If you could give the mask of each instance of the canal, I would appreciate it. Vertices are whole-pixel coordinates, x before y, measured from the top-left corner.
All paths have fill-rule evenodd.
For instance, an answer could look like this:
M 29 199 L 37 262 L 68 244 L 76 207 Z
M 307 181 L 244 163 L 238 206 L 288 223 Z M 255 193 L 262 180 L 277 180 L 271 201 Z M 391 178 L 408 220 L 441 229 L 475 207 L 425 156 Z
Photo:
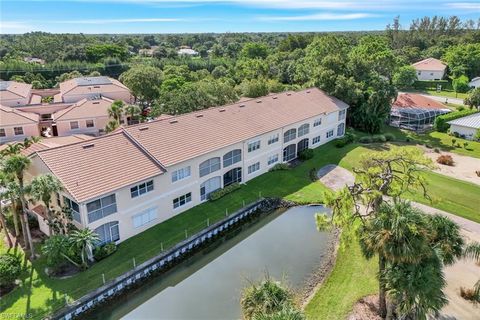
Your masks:
M 150 280 L 140 287 L 101 307 L 93 314 L 88 315 L 88 319 L 166 319 L 171 320 L 210 319 L 241 319 L 240 298 L 242 289 L 252 281 L 261 280 L 267 272 L 273 278 L 283 280 L 295 290 L 301 291 L 313 271 L 321 265 L 322 259 L 332 239 L 332 234 L 317 231 L 314 218 L 315 213 L 327 210 L 320 206 L 300 206 L 276 211 L 254 224 L 247 227 L 177 266 L 171 271 Z

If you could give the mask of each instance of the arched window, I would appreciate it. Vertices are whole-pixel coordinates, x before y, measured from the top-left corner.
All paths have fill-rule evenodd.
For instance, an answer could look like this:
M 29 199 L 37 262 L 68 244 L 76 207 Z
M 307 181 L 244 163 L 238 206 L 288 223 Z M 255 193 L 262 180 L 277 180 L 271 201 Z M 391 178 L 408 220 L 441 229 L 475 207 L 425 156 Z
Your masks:
M 342 136 L 344 133 L 345 129 L 345 125 L 346 124 L 342 123 L 338 125 L 337 130 L 337 136 Z
M 234 168 L 225 173 L 223 177 L 224 183 L 224 187 L 225 187 L 236 182 L 240 183 L 242 180 L 242 168 L 240 167 L 236 167 L 238 168 Z
M 119 225 L 118 221 L 113 221 L 104 224 L 95 229 L 94 231 L 99 235 L 100 239 L 99 244 L 102 244 L 110 242 L 114 242 L 120 240 L 119 229 Z
M 207 200 L 209 195 L 214 191 L 215 191 L 221 188 L 221 177 L 219 176 L 218 176 L 210 178 L 201 184 L 200 189 L 201 200 Z
M 236 149 L 226 153 L 223 157 L 223 166 L 224 168 L 229 166 L 233 164 L 241 161 L 241 149 Z
M 294 159 L 296 156 L 296 144 L 291 144 L 283 149 L 283 161 L 286 162 L 287 162 Z
M 287 130 L 284 134 L 284 143 L 295 139 L 296 137 L 296 129 L 289 129 L 291 130 Z
M 220 159 L 219 157 L 215 157 L 207 160 L 203 162 L 199 165 L 200 177 L 202 177 L 210 173 L 215 171 L 220 170 L 221 165 L 220 163 Z
M 308 149 L 309 145 L 309 140 L 310 139 L 306 138 L 298 142 L 297 147 L 297 152 L 299 153 L 304 150 L 307 149 Z
M 306 124 L 301 125 L 298 129 L 298 137 L 300 137 L 305 135 L 309 133 L 309 129 L 310 125 L 308 123 Z

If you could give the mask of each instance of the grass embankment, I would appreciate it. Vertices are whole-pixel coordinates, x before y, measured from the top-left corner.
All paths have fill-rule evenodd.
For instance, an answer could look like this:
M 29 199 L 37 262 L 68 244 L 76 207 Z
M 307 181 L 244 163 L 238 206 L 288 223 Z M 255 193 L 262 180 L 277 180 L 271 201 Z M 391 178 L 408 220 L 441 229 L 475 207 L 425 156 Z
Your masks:
M 66 297 L 71 301 L 102 285 L 102 273 L 107 281 L 132 268 L 133 263 L 132 259 L 135 258 L 137 265 L 161 252 L 162 244 L 164 249 L 185 238 L 185 229 L 191 234 L 205 227 L 207 218 L 212 223 L 224 217 L 227 210 L 231 213 L 242 207 L 243 203 L 251 203 L 261 196 L 281 197 L 303 203 L 312 202 L 322 202 L 326 187 L 319 182 L 312 183 L 308 174 L 313 168 L 318 169 L 327 164 L 338 164 L 348 169 L 357 164 L 360 155 L 372 149 L 379 150 L 379 145 L 361 146 L 357 144 L 351 144 L 341 149 L 335 148 L 334 142 L 315 149 L 314 158 L 291 170 L 270 172 L 250 181 L 240 189 L 214 202 L 204 203 L 149 229 L 144 232 L 121 243 L 116 253 L 94 265 L 90 269 L 71 278 L 62 280 L 49 278 L 45 273 L 46 261 L 42 258 L 28 264 L 21 280 L 22 286 L 3 297 L 0 302 L 0 309 L 3 313 L 22 315 L 28 314 L 31 319 L 39 319 L 63 306 Z M 430 173 L 426 173 L 432 182 L 428 191 L 433 195 L 441 195 L 442 200 L 431 205 L 478 221 L 478 209 L 476 216 L 473 211 L 478 205 L 479 186 L 470 186 L 466 192 L 464 182 Z M 350 294 L 348 290 L 342 291 L 335 289 L 334 293 L 340 296 Z M 347 252 L 345 260 L 352 254 Z M 359 281 L 360 276 L 352 285 Z M 344 271 L 350 273 L 349 269 Z
M 378 281 L 376 277 L 378 270 L 377 259 L 366 260 L 361 253 L 360 246 L 356 243 L 352 243 L 344 249 L 340 248 L 338 252 L 335 266 L 330 275 L 315 294 L 311 301 L 305 306 L 305 312 L 308 320 L 314 320 L 321 319 L 328 320 L 345 319 L 347 315 L 351 312 L 353 305 L 362 297 L 375 293 L 378 289 Z

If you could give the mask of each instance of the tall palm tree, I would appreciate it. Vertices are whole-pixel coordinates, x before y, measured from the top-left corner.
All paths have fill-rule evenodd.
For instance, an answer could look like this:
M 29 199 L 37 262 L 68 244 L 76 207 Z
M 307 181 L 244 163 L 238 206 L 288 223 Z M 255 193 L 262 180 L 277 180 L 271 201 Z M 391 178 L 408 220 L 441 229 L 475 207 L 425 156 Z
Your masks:
M 475 243 L 471 243 L 469 244 L 465 247 L 464 256 L 471 259 L 475 260 L 478 263 L 480 263 L 480 243 L 476 242 Z M 476 300 L 480 301 L 480 280 L 478 280 L 474 286 L 475 293 Z
M 70 240 L 73 248 L 80 254 L 83 269 L 88 269 L 88 264 L 87 260 L 92 261 L 93 259 L 93 249 L 95 245 L 100 239 L 97 233 L 87 228 L 84 229 L 73 231 L 70 236 Z
M 23 143 L 21 143 L 21 147 L 24 149 L 25 149 L 29 148 L 32 144 L 37 143 L 41 141 L 41 137 L 35 136 L 31 136 L 33 137 L 28 137 L 24 139 Z
M 112 104 L 108 110 L 108 114 L 111 119 L 118 121 L 116 122 L 121 123 L 121 118 L 124 112 L 125 103 L 121 100 L 115 100 Z
M 9 248 L 13 248 L 13 243 L 10 237 L 10 235 L 7 228 L 6 222 L 3 211 L 2 205 L 2 201 L 8 197 L 6 197 L 7 193 L 6 187 L 7 181 L 7 175 L 2 171 L 0 171 L 0 228 L 3 228 L 5 232 L 5 236 L 6 236 L 9 247 Z
M 50 174 L 46 174 L 44 175 L 36 176 L 32 181 L 30 187 L 31 188 L 30 192 L 32 196 L 35 201 L 42 201 L 46 207 L 48 223 L 49 227 L 49 234 L 53 236 L 53 228 L 52 228 L 54 217 L 52 207 L 51 209 L 52 195 L 53 193 L 57 193 L 63 190 L 63 187 L 60 181 L 54 176 Z
M 5 172 L 13 174 L 16 178 L 18 185 L 18 197 L 20 201 L 22 209 L 22 213 L 20 216 L 22 221 L 24 236 L 26 236 L 28 244 L 26 242 L 25 244 L 26 248 L 28 246 L 32 260 L 35 258 L 35 253 L 32 239 L 29 224 L 28 226 L 27 203 L 25 195 L 28 188 L 26 188 L 24 180 L 24 173 L 29 167 L 31 163 L 30 159 L 22 155 L 18 154 L 19 155 L 14 155 L 6 159 L 3 166 Z
M 7 175 L 7 180 L 5 186 L 4 197 L 10 200 L 11 205 L 11 211 L 13 219 L 14 224 L 15 236 L 18 237 L 20 236 L 19 219 L 20 221 L 19 212 L 21 212 L 21 207 L 20 202 L 18 196 L 19 192 L 18 189 L 18 185 L 10 175 Z M 20 224 L 22 229 L 23 234 L 23 225 Z M 25 244 L 27 239 L 25 238 Z
M 20 143 L 10 143 L 12 144 L 8 144 L 5 149 L 3 149 L 0 153 L 1 155 L 6 157 L 15 155 L 19 154 L 23 147 L 24 146 Z
M 117 129 L 120 125 L 118 121 L 111 119 L 107 124 L 105 128 L 105 131 L 108 133 L 112 132 Z
M 127 105 L 127 106 L 125 109 L 125 115 L 129 116 L 130 118 L 130 122 L 135 121 L 141 114 L 141 108 L 135 105 Z

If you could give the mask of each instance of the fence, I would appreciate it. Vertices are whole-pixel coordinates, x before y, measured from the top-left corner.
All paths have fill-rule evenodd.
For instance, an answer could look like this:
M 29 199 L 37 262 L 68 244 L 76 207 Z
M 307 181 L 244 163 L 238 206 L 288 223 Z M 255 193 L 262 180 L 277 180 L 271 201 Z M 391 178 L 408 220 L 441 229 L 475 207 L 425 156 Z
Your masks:
M 55 319 L 69 320 L 79 316 L 110 299 L 126 291 L 131 287 L 140 283 L 147 278 L 161 272 L 169 269 L 186 258 L 192 255 L 212 241 L 223 235 L 230 229 L 259 214 L 272 211 L 273 209 L 284 206 L 290 206 L 290 203 L 286 203 L 279 199 L 261 199 L 249 205 L 230 215 L 226 210 L 225 218 L 215 223 L 211 224 L 208 218 L 205 222 L 187 230 L 182 234 L 162 244 L 164 251 L 158 255 L 142 263 L 137 265 L 137 261 L 133 258 L 129 263 L 128 271 L 110 281 L 106 281 L 107 277 L 103 274 L 101 279 L 92 279 L 97 285 L 93 288 L 99 288 L 66 306 L 52 317 Z M 200 230 L 195 232 L 196 227 Z M 122 265 L 115 268 L 122 267 L 126 267 Z

